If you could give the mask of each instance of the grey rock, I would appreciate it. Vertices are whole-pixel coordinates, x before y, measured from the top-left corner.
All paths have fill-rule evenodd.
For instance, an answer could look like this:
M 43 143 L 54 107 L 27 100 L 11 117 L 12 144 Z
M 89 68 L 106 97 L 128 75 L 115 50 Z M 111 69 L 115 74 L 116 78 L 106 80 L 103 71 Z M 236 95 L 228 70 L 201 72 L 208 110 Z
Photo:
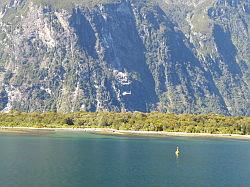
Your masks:
M 68 0 L 6 0 L 0 2 L 0 110 L 4 112 L 14 109 L 28 112 L 39 111 L 58 111 L 62 112 L 81 111 L 139 111 L 146 112 L 155 111 L 179 113 L 216 113 L 228 115 L 249 115 L 250 101 L 249 103 L 250 91 L 249 83 L 250 77 L 249 28 L 250 0 L 240 0 L 152 0 L 148 1 L 138 0 L 102 0 L 98 1 Z

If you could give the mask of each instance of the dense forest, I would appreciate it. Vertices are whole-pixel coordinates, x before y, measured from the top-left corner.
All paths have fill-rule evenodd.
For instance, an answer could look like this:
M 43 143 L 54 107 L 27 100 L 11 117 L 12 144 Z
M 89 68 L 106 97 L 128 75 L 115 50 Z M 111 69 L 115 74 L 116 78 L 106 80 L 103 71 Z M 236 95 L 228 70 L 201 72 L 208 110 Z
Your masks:
M 51 128 L 98 128 L 112 128 L 120 130 L 153 131 L 179 132 L 200 133 L 223 134 L 235 134 L 250 135 L 250 117 L 234 117 L 211 114 L 202 115 L 182 114 L 181 115 L 155 112 L 150 113 L 132 112 L 123 113 L 107 112 L 86 112 L 64 113 L 49 112 L 43 113 L 25 113 L 17 111 L 12 111 L 9 113 L 0 113 L 0 126 L 9 127 L 31 127 L 42 128 L 46 127 Z

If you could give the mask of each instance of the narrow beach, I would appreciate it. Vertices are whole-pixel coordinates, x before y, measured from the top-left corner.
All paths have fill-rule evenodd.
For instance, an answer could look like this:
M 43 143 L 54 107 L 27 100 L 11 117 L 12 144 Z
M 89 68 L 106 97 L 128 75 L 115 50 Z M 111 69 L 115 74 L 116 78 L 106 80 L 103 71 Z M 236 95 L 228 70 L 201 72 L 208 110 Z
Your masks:
M 175 137 L 199 137 L 222 138 L 237 139 L 250 140 L 250 135 L 229 134 L 219 134 L 199 133 L 195 133 L 177 132 L 149 131 L 143 131 L 123 130 L 119 130 L 107 128 L 44 128 L 24 127 L 0 127 L 0 133 L 8 132 L 9 133 L 13 132 L 20 133 L 26 133 L 26 134 L 33 131 L 46 132 L 60 131 L 77 132 L 83 132 L 94 133 L 112 135 L 123 135 L 144 136 L 149 136 L 166 137 L 170 136 Z

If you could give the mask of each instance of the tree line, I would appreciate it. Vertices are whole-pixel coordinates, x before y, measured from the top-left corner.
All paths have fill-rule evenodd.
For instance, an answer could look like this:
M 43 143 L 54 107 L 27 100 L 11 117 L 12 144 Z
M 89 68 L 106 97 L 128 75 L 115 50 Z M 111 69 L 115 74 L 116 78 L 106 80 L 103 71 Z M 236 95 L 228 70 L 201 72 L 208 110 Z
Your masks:
M 226 134 L 235 134 L 250 135 L 250 117 L 246 117 L 240 116 L 236 117 L 213 114 L 203 114 L 199 115 L 189 114 L 172 114 L 156 112 L 149 113 L 133 112 L 120 113 L 112 112 L 85 112 L 63 113 L 50 112 L 42 113 L 27 113 L 16 111 L 12 111 L 8 113 L 0 113 L 0 126 L 11 127 L 31 127 L 42 128 L 46 127 L 51 128 L 63 128 L 67 127 L 74 128 L 112 128 L 120 130 L 151 131 L 181 132 L 196 133 Z

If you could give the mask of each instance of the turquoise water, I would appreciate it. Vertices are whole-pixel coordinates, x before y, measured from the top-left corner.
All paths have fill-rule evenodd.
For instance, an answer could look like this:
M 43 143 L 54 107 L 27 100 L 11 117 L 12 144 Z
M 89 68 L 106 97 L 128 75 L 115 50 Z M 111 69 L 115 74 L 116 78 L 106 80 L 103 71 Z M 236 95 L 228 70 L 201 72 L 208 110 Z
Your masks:
M 37 136 L 28 135 L 6 134 L 0 134 L 0 186 L 44 187 L 49 186 L 57 187 L 80 186 L 86 186 L 95 187 L 100 186 L 115 187 L 126 186 L 130 187 L 165 186 L 206 186 L 217 187 L 226 186 L 250 186 L 250 141 L 214 139 L 182 138 L 163 138 L 121 137 L 98 135 L 75 133 L 57 133 Z M 182 153 L 178 159 L 174 153 L 177 145 L 180 147 Z

